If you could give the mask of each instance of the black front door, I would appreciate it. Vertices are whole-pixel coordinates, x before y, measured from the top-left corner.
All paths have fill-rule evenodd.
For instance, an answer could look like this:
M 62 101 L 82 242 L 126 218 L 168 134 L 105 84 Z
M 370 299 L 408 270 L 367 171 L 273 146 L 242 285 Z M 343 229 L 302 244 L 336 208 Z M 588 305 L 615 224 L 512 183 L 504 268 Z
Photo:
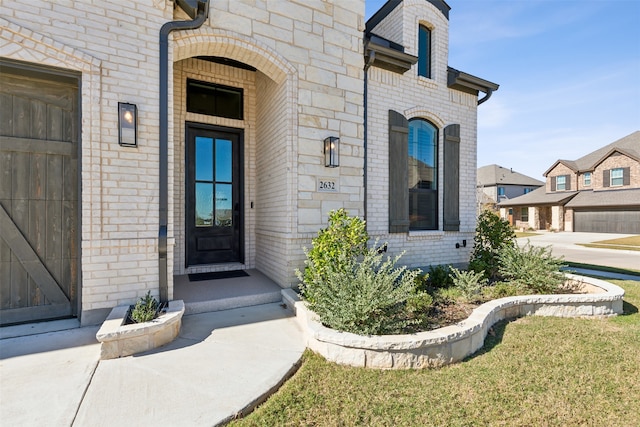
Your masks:
M 242 130 L 187 123 L 186 132 L 186 266 L 205 264 L 229 262 L 243 262 L 242 225 L 243 220 L 242 195 Z

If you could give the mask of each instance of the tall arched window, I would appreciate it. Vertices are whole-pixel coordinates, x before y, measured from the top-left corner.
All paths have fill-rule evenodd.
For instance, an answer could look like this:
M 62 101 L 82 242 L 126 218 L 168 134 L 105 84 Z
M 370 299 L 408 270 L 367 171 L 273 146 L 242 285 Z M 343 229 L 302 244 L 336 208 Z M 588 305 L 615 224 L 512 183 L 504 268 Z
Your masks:
M 438 129 L 431 123 L 423 119 L 410 119 L 409 124 L 408 147 L 408 169 L 409 217 L 411 230 L 438 230 Z

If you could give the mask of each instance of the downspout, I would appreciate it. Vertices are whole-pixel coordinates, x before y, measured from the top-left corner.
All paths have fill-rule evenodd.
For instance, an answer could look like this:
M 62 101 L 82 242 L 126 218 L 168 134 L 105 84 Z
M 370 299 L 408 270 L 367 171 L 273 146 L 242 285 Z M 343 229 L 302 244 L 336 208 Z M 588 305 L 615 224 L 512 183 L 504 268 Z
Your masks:
M 479 105 L 487 101 L 491 97 L 493 90 L 488 88 L 487 88 L 485 96 L 477 101 L 477 105 Z
M 364 67 L 364 118 L 363 125 L 364 137 L 363 141 L 364 159 L 363 181 L 364 191 L 364 214 L 363 216 L 366 223 L 367 217 L 367 208 L 368 200 L 367 191 L 368 193 L 367 184 L 367 167 L 368 163 L 367 142 L 367 117 L 368 105 L 367 107 L 368 99 L 368 71 L 375 59 L 375 51 L 371 49 L 369 52 L 369 57 L 367 62 Z
M 202 26 L 208 16 L 209 6 L 209 0 L 197 0 L 197 13 L 191 21 L 171 21 L 164 24 L 160 30 L 160 50 L 159 54 L 160 78 L 159 121 L 159 229 L 158 244 L 159 266 L 159 296 L 161 302 L 168 302 L 168 276 L 167 253 L 168 218 L 168 65 L 168 39 L 171 32 L 178 30 L 196 29 Z

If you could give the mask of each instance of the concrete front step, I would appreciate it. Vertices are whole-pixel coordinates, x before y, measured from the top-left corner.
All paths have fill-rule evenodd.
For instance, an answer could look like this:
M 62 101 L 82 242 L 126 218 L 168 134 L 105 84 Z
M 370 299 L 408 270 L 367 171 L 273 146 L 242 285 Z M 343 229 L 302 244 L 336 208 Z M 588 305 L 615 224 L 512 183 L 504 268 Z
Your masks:
M 226 310 L 280 302 L 282 299 L 281 291 L 279 290 L 269 292 L 211 300 L 205 301 L 201 301 L 185 302 L 185 315 L 188 315 Z

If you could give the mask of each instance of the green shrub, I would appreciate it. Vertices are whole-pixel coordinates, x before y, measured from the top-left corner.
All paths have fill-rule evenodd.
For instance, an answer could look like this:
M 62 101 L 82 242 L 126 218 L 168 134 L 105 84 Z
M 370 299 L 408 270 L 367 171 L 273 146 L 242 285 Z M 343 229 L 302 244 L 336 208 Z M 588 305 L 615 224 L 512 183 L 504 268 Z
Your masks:
M 131 312 L 130 316 L 133 321 L 137 323 L 141 323 L 151 321 L 156 317 L 158 309 L 158 303 L 156 299 L 150 295 L 150 291 L 148 291 L 145 297 L 141 297 L 139 301 L 135 305 Z
M 523 289 L 527 289 L 534 293 L 542 294 L 553 293 L 558 293 L 562 291 L 565 280 L 565 275 L 559 270 L 563 265 L 563 260 L 552 256 L 550 247 L 535 247 L 528 243 L 522 247 L 516 246 L 503 248 L 499 258 L 499 272 L 506 282 L 513 284 Z
M 453 285 L 453 281 L 451 273 L 451 267 L 447 265 L 439 265 L 435 266 L 430 266 L 428 276 L 428 284 L 433 288 L 438 288 L 449 287 Z
M 434 297 L 435 301 L 440 303 L 447 304 L 451 304 L 456 302 L 462 298 L 462 294 L 461 290 L 455 287 L 451 287 L 447 288 L 442 288 L 436 289 L 434 293 Z
M 479 216 L 474 239 L 474 246 L 470 261 L 469 268 L 477 272 L 484 271 L 487 278 L 492 279 L 496 278 L 499 268 L 499 255 L 502 249 L 506 247 L 513 247 L 515 243 L 515 234 L 508 221 L 502 219 L 494 213 L 488 210 L 484 210 Z
M 479 301 L 483 289 L 487 284 L 487 280 L 484 276 L 484 271 L 476 272 L 471 270 L 467 271 L 461 271 L 455 268 L 450 268 L 453 276 L 453 286 L 460 291 L 461 295 L 466 301 L 470 302 Z
M 413 315 L 418 315 L 427 314 L 431 309 L 433 307 L 434 301 L 433 297 L 427 292 L 418 290 L 417 289 L 407 298 L 406 305 L 406 311 Z
M 367 335 L 393 334 L 402 332 L 404 328 L 418 320 L 408 318 L 407 301 L 411 300 L 411 307 L 424 306 L 427 301 L 426 297 L 415 292 L 415 280 L 421 270 L 409 270 L 405 267 L 396 268 L 396 264 L 400 256 L 383 261 L 383 256 L 376 245 L 365 253 L 361 263 L 345 251 L 338 252 L 334 262 L 326 265 L 325 280 L 312 286 L 303 283 L 305 290 L 304 294 L 310 309 L 317 313 L 322 323 L 331 328 L 342 331 Z
M 485 287 L 482 292 L 486 299 L 491 300 L 505 297 L 521 295 L 530 293 L 529 289 L 524 289 L 516 284 L 512 283 L 502 282 L 497 282 L 490 286 Z
M 304 274 L 302 276 L 296 271 L 300 280 L 303 284 L 300 289 L 301 293 L 306 299 L 311 300 L 315 286 L 321 286 L 326 280 L 329 265 L 335 270 L 346 270 L 351 264 L 352 259 L 365 254 L 367 249 L 368 234 L 365 227 L 365 221 L 358 217 L 349 217 L 347 211 L 343 209 L 329 212 L 328 227 L 319 231 L 318 236 L 312 239 L 312 248 L 308 250 L 304 248 L 306 257 Z

